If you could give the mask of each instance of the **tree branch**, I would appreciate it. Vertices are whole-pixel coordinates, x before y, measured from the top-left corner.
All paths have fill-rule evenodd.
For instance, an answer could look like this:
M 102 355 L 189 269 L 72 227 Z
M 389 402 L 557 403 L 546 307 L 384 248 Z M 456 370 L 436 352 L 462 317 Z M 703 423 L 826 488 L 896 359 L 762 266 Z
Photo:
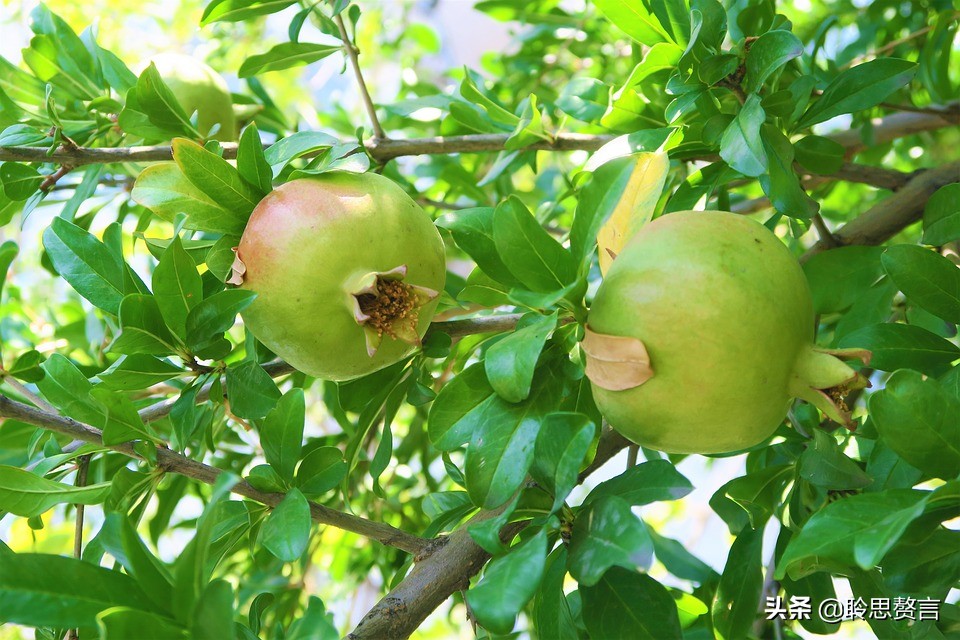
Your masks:
M 130 162 L 156 162 L 173 160 L 171 146 L 135 146 L 114 148 L 78 148 L 62 147 L 50 153 L 48 147 L 0 147 L 0 161 L 39 162 L 51 162 L 75 167 L 92 164 L 108 164 Z M 473 153 L 503 150 L 508 134 L 479 134 L 473 135 L 421 138 L 404 140 L 384 139 L 371 139 L 366 142 L 366 149 L 373 159 L 381 163 L 397 157 L 457 153 Z M 873 126 L 873 140 L 878 144 L 924 131 L 935 130 L 958 124 L 957 103 L 952 103 L 943 107 L 943 115 L 911 113 L 898 113 L 883 118 Z M 539 141 L 525 148 L 531 150 L 568 151 L 579 150 L 594 151 L 613 139 L 614 135 L 595 135 L 571 133 L 554 134 L 552 141 Z M 848 156 L 866 147 L 859 130 L 848 130 L 828 136 L 847 148 Z M 236 159 L 237 143 L 223 143 L 224 158 Z
M 141 459 L 132 442 L 110 445 L 104 445 L 101 430 L 61 415 L 47 412 L 13 400 L 0 393 L 0 417 L 10 418 L 94 444 L 131 457 Z M 432 541 L 408 533 L 384 523 L 374 522 L 315 503 L 310 501 L 311 516 L 315 522 L 352 532 L 413 554 L 420 554 Z M 163 447 L 156 447 L 157 465 L 165 471 L 176 473 L 207 484 L 213 484 L 223 471 L 189 458 Z M 265 492 L 256 489 L 244 480 L 233 486 L 232 492 L 274 508 L 283 500 L 286 494 Z
M 339 30 L 345 51 L 354 73 L 365 109 L 369 117 L 374 134 L 374 140 L 384 140 L 386 136 L 376 113 L 376 109 L 362 74 L 358 59 L 358 50 L 348 35 L 341 13 L 333 18 Z
M 409 637 L 422 623 L 425 618 L 455 592 L 468 588 L 470 580 L 492 556 L 473 542 L 465 524 L 451 534 L 444 545 L 416 564 L 407 576 L 369 611 L 350 635 L 348 640 L 361 640 L 387 638 L 396 639 Z M 579 484 L 630 443 L 622 436 L 606 426 L 601 435 L 594 460 L 578 477 Z M 510 522 L 501 533 L 501 540 L 508 542 L 530 522 Z M 471 519 L 472 524 L 495 517 L 503 512 L 505 505 L 496 509 L 481 512 Z
M 926 203 L 936 190 L 948 184 L 960 182 L 960 161 L 921 171 L 898 191 L 866 211 L 832 234 L 833 238 L 839 246 L 848 245 L 877 245 L 887 240 L 905 227 L 921 218 Z M 814 255 L 829 248 L 825 242 L 821 240 L 808 250 L 800 260 L 805 261 Z

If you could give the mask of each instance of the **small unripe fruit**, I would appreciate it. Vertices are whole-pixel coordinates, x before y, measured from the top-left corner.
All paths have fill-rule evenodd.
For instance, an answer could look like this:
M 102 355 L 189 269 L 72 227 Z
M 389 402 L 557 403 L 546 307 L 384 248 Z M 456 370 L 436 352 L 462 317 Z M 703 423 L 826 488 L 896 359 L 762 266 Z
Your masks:
M 189 56 L 171 53 L 163 53 L 151 58 L 163 80 L 171 90 L 179 103 L 188 116 L 197 113 L 197 129 L 204 136 L 216 125 L 220 126 L 219 130 L 210 138 L 222 141 L 232 141 L 237 139 L 236 125 L 230 91 L 224 79 L 214 70 L 204 63 Z
M 611 426 L 633 442 L 659 450 L 678 453 L 719 453 L 745 449 L 765 441 L 782 423 L 793 398 L 799 397 L 814 403 L 836 421 L 849 422 L 849 415 L 824 392 L 863 386 L 866 382 L 835 355 L 867 358 L 870 353 L 859 350 L 827 351 L 814 346 L 814 313 L 808 284 L 796 259 L 771 231 L 749 218 L 725 212 L 686 212 L 667 214 L 642 227 L 613 262 L 596 295 L 589 314 L 587 338 L 583 344 L 597 406 Z
M 242 314 L 247 329 L 276 354 L 301 371 L 324 379 L 345 381 L 386 367 L 414 353 L 430 323 L 445 281 L 444 245 L 430 217 L 395 183 L 381 175 L 335 172 L 285 183 L 266 196 L 253 211 L 239 245 L 231 281 L 259 295 Z

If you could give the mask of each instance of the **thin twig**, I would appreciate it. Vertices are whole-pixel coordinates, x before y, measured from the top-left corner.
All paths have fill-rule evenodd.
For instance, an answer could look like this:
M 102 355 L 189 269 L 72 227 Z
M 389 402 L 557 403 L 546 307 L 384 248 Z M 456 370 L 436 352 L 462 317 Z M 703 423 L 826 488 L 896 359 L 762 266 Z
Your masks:
M 61 148 L 50 154 L 48 147 L 0 147 L 0 161 L 10 161 L 44 163 L 67 163 L 73 167 L 94 164 L 139 163 L 172 161 L 172 148 L 168 145 L 107 148 Z M 444 136 L 410 139 L 370 139 L 365 142 L 366 151 L 375 161 L 382 163 L 397 157 L 460 153 L 477 153 L 503 150 L 510 134 L 477 134 L 458 136 Z M 944 106 L 946 115 L 898 113 L 885 117 L 873 126 L 872 139 L 876 145 L 915 133 L 940 129 L 957 124 L 950 115 L 956 103 Z M 523 149 L 530 150 L 570 151 L 579 150 L 594 151 L 616 137 L 612 135 L 598 135 L 567 133 L 552 134 L 551 140 L 539 140 Z M 866 147 L 859 129 L 841 131 L 828 137 L 846 147 L 848 156 Z M 222 143 L 223 158 L 236 159 L 237 143 Z
M 908 42 L 927 33 L 933 29 L 935 25 L 928 25 L 917 30 L 901 38 L 892 41 L 870 53 L 855 57 L 855 58 L 838 68 L 844 70 L 854 65 L 864 61 L 871 56 L 875 58 L 882 56 L 899 46 Z M 955 19 L 960 15 L 960 11 L 954 11 L 953 15 L 950 19 Z
M 358 50 L 348 35 L 342 15 L 338 14 L 334 18 L 341 35 L 344 49 L 352 67 L 360 92 L 365 109 L 371 122 L 374 134 L 374 140 L 387 138 L 376 113 L 376 109 L 361 71 L 358 59 Z
M 74 543 L 74 557 L 80 559 L 82 555 L 83 545 L 83 536 L 85 505 L 81 504 L 76 504 Z M 85 455 L 78 458 L 77 469 L 77 474 L 75 486 L 79 488 L 86 486 L 90 455 Z M 69 629 L 65 636 L 65 640 L 79 640 L 79 629 Z
M 13 389 L 20 395 L 28 400 L 39 408 L 49 412 L 57 413 L 57 409 L 44 399 L 30 390 L 18 380 L 11 375 L 6 373 L 0 376 L 0 382 L 5 383 Z
M 832 233 L 827 226 L 822 216 L 818 213 L 812 217 L 813 223 L 817 230 L 820 243 L 827 249 L 838 247 L 838 243 Z
M 32 425 L 104 447 L 132 458 L 142 459 L 132 442 L 104 446 L 101 430 L 56 413 L 44 411 L 16 401 L 0 394 L 0 417 L 12 418 Z M 419 554 L 431 541 L 382 523 L 376 522 L 311 502 L 309 502 L 312 519 L 316 522 L 352 532 L 413 554 Z M 207 484 L 214 484 L 223 471 L 160 446 L 156 448 L 157 465 L 165 471 L 179 474 Z M 278 506 L 286 494 L 260 491 L 245 481 L 240 481 L 232 488 L 232 492 L 272 507 Z

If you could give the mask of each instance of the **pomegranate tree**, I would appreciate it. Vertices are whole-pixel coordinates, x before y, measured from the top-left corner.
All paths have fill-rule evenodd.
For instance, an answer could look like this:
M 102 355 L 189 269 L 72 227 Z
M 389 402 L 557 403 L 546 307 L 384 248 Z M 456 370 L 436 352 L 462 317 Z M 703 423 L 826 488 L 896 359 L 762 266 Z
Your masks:
M 663 451 L 681 453 L 718 453 L 744 449 L 765 441 L 782 422 L 794 397 L 813 403 L 834 420 L 849 424 L 850 417 L 842 401 L 842 393 L 867 382 L 836 356 L 869 359 L 869 353 L 861 350 L 830 351 L 814 345 L 814 313 L 808 284 L 796 259 L 777 237 L 757 221 L 730 212 L 683 212 L 668 214 L 642 227 L 615 259 L 593 301 L 583 346 L 588 374 L 599 409 L 611 426 L 633 442 Z
M 247 329 L 276 354 L 304 373 L 330 380 L 347 380 L 384 368 L 413 353 L 430 323 L 445 278 L 444 245 L 429 216 L 394 182 L 379 175 L 335 172 L 285 183 L 268 194 L 253 211 L 240 241 L 230 282 L 257 293 L 257 298 L 242 314 Z

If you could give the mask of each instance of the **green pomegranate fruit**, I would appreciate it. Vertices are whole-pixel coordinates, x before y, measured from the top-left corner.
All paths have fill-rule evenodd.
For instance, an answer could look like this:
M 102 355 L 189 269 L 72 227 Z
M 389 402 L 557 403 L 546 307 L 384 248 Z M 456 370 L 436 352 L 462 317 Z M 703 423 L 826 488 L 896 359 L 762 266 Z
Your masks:
M 217 72 L 203 62 L 182 54 L 164 53 L 151 58 L 160 75 L 171 90 L 188 117 L 197 112 L 197 130 L 205 136 L 216 124 L 221 127 L 211 138 L 222 141 L 234 141 L 237 136 L 236 126 L 231 96 L 227 84 Z
M 259 294 L 242 315 L 247 329 L 276 354 L 301 371 L 327 380 L 346 380 L 364 375 L 395 363 L 414 352 L 429 325 L 445 280 L 444 245 L 430 217 L 394 182 L 379 175 L 335 172 L 285 183 L 268 194 L 255 208 L 241 238 L 230 282 Z
M 613 428 L 637 444 L 672 453 L 719 453 L 745 449 L 765 441 L 783 421 L 793 398 L 798 397 L 813 403 L 833 419 L 849 424 L 849 417 L 840 395 L 848 389 L 865 386 L 867 382 L 836 356 L 869 359 L 869 352 L 858 350 L 829 351 L 814 346 L 814 315 L 808 283 L 796 259 L 774 234 L 754 220 L 728 212 L 685 212 L 669 213 L 642 227 L 615 259 L 598 290 L 589 313 L 584 349 L 587 371 L 599 409 Z

